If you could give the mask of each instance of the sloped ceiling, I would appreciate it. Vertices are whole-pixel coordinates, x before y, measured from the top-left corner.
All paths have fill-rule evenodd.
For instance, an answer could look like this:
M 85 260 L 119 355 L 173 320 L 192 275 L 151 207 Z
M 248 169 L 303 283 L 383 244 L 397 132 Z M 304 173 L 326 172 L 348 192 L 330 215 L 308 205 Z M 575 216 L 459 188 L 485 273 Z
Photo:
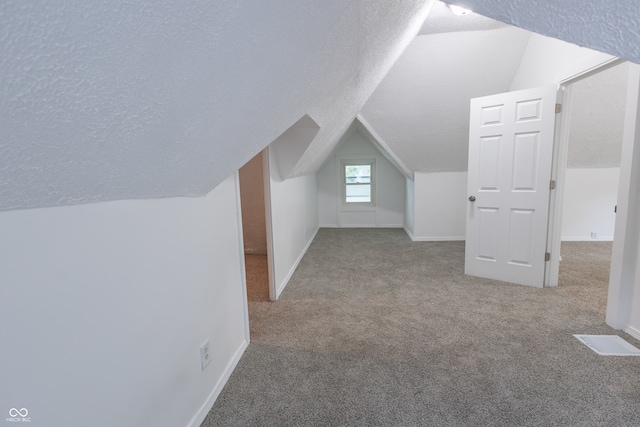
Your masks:
M 430 0 L 274 1 L 231 0 L 178 2 L 166 0 L 132 2 L 127 0 L 72 2 L 64 0 L 0 1 L 0 210 L 63 205 L 132 198 L 151 198 L 205 194 L 304 116 L 309 115 L 321 129 L 292 171 L 291 177 L 314 172 L 337 143 L 367 99 L 420 28 L 431 4 Z M 483 15 L 640 62 L 640 10 L 634 0 L 607 2 L 592 0 L 564 2 L 495 0 L 465 0 L 466 4 Z M 416 169 L 438 167 L 434 158 L 449 138 L 436 134 L 436 147 L 410 154 L 430 157 L 428 166 L 413 165 Z M 447 37 L 450 33 L 458 44 L 458 55 L 475 42 L 458 40 L 459 34 L 428 28 L 424 37 Z M 446 121 L 445 133 L 464 134 L 459 121 L 438 112 Z M 447 58 L 444 48 L 423 42 L 431 52 L 433 65 Z M 455 83 L 475 90 L 474 70 Z M 510 30 L 516 39 L 521 38 L 510 28 L 471 32 L 491 37 Z M 461 165 L 446 156 L 436 162 L 460 170 Z M 458 90 L 455 85 L 446 90 L 441 82 L 434 97 Z M 371 123 L 375 120 L 374 98 L 367 109 Z M 383 137 L 391 145 L 388 129 Z M 376 96 L 384 98 L 384 88 Z
M 436 1 L 418 36 L 408 47 L 365 105 L 360 115 L 378 137 L 385 142 L 389 152 L 411 171 L 428 172 L 467 171 L 468 143 L 469 99 L 476 97 L 509 91 L 532 33 L 476 14 L 456 17 L 444 3 Z M 574 84 L 568 167 L 613 167 L 619 165 L 626 94 L 627 64 L 623 64 Z M 569 44 L 557 42 L 572 48 Z
M 133 2 L 126 0 L 71 2 L 64 0 L 0 1 L 0 210 L 75 204 L 118 199 L 201 195 L 207 193 L 305 115 L 309 115 L 321 128 L 301 162 L 302 166 L 330 151 L 389 68 L 420 28 L 431 2 L 423 0 L 282 1 L 197 0 L 186 2 L 163 0 Z
M 444 32 L 419 36 L 410 44 L 365 105 L 361 113 L 403 163 L 412 171 L 465 171 L 467 167 L 469 104 L 471 98 L 508 91 L 529 38 L 529 32 L 513 27 L 498 26 L 501 28 L 480 31 Z M 463 21 L 469 16 L 461 16 L 458 20 Z M 425 27 L 433 17 L 428 17 Z

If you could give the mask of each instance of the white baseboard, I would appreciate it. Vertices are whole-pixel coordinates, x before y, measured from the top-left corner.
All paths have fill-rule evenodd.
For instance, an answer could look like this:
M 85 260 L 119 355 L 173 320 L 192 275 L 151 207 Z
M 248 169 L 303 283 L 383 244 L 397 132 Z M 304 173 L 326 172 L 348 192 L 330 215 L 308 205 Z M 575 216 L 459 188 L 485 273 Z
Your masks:
M 625 332 L 635 338 L 639 340 L 640 340 L 640 330 L 631 326 L 627 325 L 626 325 L 621 329 Z
M 411 231 L 405 226 L 403 226 L 403 228 L 406 233 L 411 240 L 415 242 L 414 237 Z
M 401 224 L 388 224 L 372 225 L 367 224 L 363 225 L 357 225 L 339 226 L 336 224 L 322 224 L 318 227 L 321 228 L 403 228 L 405 227 Z
M 434 241 L 465 241 L 465 236 L 447 236 L 425 237 L 417 237 L 415 236 L 411 239 L 414 241 L 421 241 L 425 242 Z
M 418 237 L 414 236 L 412 232 L 405 226 L 402 227 L 406 233 L 412 241 L 424 241 L 422 242 L 431 241 L 465 241 L 465 236 L 452 236 L 430 237 Z
M 285 278 L 280 284 L 276 286 L 276 299 L 278 299 L 281 293 L 284 289 L 288 283 L 293 274 L 297 268 L 304 255 L 305 255 L 309 247 L 315 238 L 318 232 L 320 227 L 318 227 L 313 234 L 303 249 Z
M 588 241 L 613 241 L 613 236 L 605 236 L 603 237 L 594 238 L 586 237 L 563 237 L 562 236 L 561 241 L 566 241 L 570 242 L 575 241 L 575 242 Z
M 233 372 L 247 347 L 249 343 L 246 339 L 242 343 L 228 364 L 223 373 L 205 402 L 187 425 L 190 427 L 199 427 L 202 423 L 213 406 L 216 400 L 220 394 L 223 388 L 226 384 L 232 372 Z

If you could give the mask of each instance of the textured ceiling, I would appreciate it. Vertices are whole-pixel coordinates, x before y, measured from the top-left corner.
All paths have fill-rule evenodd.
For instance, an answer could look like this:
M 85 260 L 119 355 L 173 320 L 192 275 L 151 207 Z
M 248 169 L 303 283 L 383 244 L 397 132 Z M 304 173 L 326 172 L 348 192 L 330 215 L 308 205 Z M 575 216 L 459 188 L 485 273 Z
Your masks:
M 529 38 L 529 32 L 513 27 L 491 30 L 467 32 L 449 32 L 418 36 L 408 47 L 365 105 L 361 113 L 393 152 L 411 171 L 463 171 L 467 169 L 469 102 L 471 98 L 508 91 Z M 464 20 L 468 16 L 461 16 L 458 20 Z
M 0 210 L 74 204 L 119 199 L 201 195 L 207 193 L 307 113 L 322 127 L 301 163 L 310 163 L 332 148 L 380 80 L 420 28 L 431 2 L 422 0 L 391 2 L 385 0 L 281 1 L 195 0 L 190 2 L 109 0 L 87 2 L 59 0 L 4 0 L 0 6 Z
M 617 0 L 613 1 L 591 0 L 564 0 L 560 1 L 538 0 L 443 0 L 447 3 L 456 4 L 493 19 L 548 36 L 608 53 L 640 64 L 640 8 L 637 0 Z
M 496 29 L 509 25 L 483 16 L 478 14 L 469 14 L 462 17 L 454 14 L 450 9 L 447 4 L 440 1 L 435 1 L 432 6 L 427 19 L 419 31 L 418 35 L 433 34 L 461 31 L 472 31 Z
M 106 0 L 87 2 L 59 0 L 3 0 L 0 7 L 0 210 L 84 203 L 117 199 L 204 195 L 307 113 L 320 127 L 319 132 L 293 170 L 292 176 L 314 173 L 424 21 L 430 1 L 344 0 L 283 1 L 195 0 L 189 2 Z M 640 10 L 634 0 L 548 2 L 544 0 L 465 0 L 466 4 L 483 15 L 640 62 Z M 468 63 L 453 55 L 475 55 L 474 49 L 486 49 L 476 40 L 480 34 L 510 34 L 508 28 L 471 32 L 476 36 L 463 42 L 449 25 L 424 29 L 432 41 L 450 39 L 457 48 L 450 49 L 424 42 L 429 59 L 412 58 L 432 80 L 437 78 L 427 63 Z M 459 134 L 466 134 L 459 120 L 436 110 L 444 125 L 414 132 L 417 139 L 435 141 L 432 150 L 419 146 L 403 155 L 408 159 L 425 155 L 432 166 L 447 162 L 447 168 L 460 168 L 451 156 L 440 154 L 448 142 L 455 145 Z M 504 71 L 493 77 L 496 87 L 479 87 L 491 72 L 488 64 L 457 79 L 431 83 L 429 96 L 443 100 L 463 89 L 476 96 L 484 91 L 499 92 Z M 489 53 L 510 67 L 506 53 L 500 58 L 497 39 Z M 421 100 L 407 93 L 406 109 Z M 385 106 L 392 118 L 402 124 L 398 111 Z M 414 112 L 414 118 L 428 117 Z

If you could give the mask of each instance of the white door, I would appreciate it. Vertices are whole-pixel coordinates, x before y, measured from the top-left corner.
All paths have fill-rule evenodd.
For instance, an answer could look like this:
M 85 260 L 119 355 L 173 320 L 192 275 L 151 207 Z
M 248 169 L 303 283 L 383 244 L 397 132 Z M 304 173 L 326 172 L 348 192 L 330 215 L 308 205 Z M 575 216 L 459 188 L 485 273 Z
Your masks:
M 471 275 L 525 285 L 540 287 L 544 286 L 545 259 L 549 213 L 550 182 L 552 167 L 556 96 L 556 85 L 476 98 L 471 100 L 466 234 L 465 273 Z

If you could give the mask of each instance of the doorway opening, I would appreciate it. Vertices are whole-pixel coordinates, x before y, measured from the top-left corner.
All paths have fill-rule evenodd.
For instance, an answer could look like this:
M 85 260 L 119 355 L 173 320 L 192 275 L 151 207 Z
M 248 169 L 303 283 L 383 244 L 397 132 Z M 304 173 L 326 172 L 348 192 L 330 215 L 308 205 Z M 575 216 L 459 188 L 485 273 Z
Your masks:
M 565 120 L 569 120 L 569 129 L 562 200 L 560 263 L 558 282 L 558 291 L 579 301 L 602 315 L 606 315 L 607 299 L 620 171 L 620 159 L 622 144 L 628 80 L 628 63 L 622 63 L 570 84 L 569 95 L 570 111 L 566 111 Z
M 248 303 L 271 301 L 270 288 L 269 236 L 267 229 L 267 222 L 266 207 L 268 203 L 265 187 L 268 183 L 265 179 L 265 151 L 262 151 L 245 164 L 239 171 L 241 205 L 247 294 Z

